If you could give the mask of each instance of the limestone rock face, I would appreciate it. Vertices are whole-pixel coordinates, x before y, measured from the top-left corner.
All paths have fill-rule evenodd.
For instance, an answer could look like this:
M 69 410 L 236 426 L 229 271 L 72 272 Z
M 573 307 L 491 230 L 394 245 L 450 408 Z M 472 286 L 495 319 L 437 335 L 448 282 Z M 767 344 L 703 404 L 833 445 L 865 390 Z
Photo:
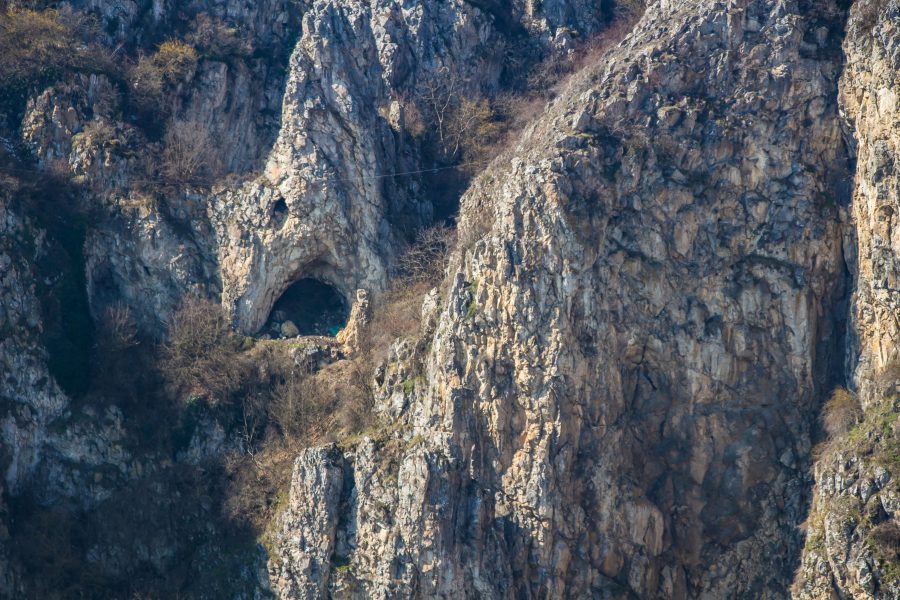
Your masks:
M 0 395 L 4 408 L 0 449 L 3 455 L 5 489 L 14 491 L 28 476 L 42 457 L 47 425 L 67 407 L 68 400 L 48 372 L 46 364 L 46 352 L 41 343 L 42 324 L 39 304 L 35 290 L 35 274 L 32 268 L 33 255 L 29 256 L 27 239 L 35 233 L 23 216 L 12 205 L 8 196 L 4 194 L 0 198 L 0 259 L 3 273 L 0 300 L 0 365 L 3 376 L 0 380 Z M 33 251 L 40 252 L 40 239 Z
M 303 32 L 291 58 L 282 111 L 282 127 L 261 178 L 217 195 L 212 207 L 222 279 L 223 304 L 234 313 L 236 325 L 249 333 L 259 329 L 279 295 L 299 276 L 320 278 L 336 286 L 349 301 L 357 289 L 382 290 L 396 243 L 389 220 L 406 211 L 413 221 L 427 222 L 432 206 L 417 197 L 416 178 L 392 176 L 415 171 L 418 163 L 403 132 L 393 130 L 389 115 L 398 111 L 403 94 L 413 94 L 417 83 L 442 67 L 474 88 L 496 84 L 500 57 L 491 55 L 490 48 L 503 40 L 490 26 L 488 16 L 464 1 L 418 2 L 406 6 L 389 0 L 370 3 L 313 2 L 303 16 Z
M 178 558 L 179 537 L 206 539 L 191 556 L 213 573 L 227 564 L 242 597 L 321 598 L 900 598 L 900 367 L 897 96 L 899 0 L 801 0 L 655 0 L 622 43 L 591 57 L 523 135 L 477 176 L 462 201 L 455 252 L 443 282 L 424 297 L 419 335 L 394 341 L 374 376 L 376 422 L 362 435 L 296 457 L 286 507 L 269 533 L 267 573 L 256 546 L 225 557 L 228 541 L 210 534 L 215 513 L 202 488 L 186 513 L 177 494 L 235 442 L 213 416 L 195 414 L 183 448 L 135 457 L 118 407 L 77 407 L 54 378 L 43 305 L 64 273 L 39 267 L 56 244 L 6 188 L 0 194 L 0 598 L 28 595 L 8 543 L 9 507 L 26 489 L 37 502 L 94 515 L 99 542 L 86 560 L 113 577 L 128 577 L 137 561 L 161 573 Z M 598 0 L 204 0 L 191 6 L 239 28 L 256 52 L 229 58 L 205 56 L 173 95 L 170 120 L 196 124 L 216 148 L 223 175 L 212 187 L 166 182 L 157 164 L 165 142 L 139 126 L 117 84 L 104 75 L 73 75 L 30 99 L 18 135 L 39 168 L 71 177 L 90 222 L 73 255 L 83 258 L 87 302 L 95 321 L 111 306 L 127 305 L 143 330 L 160 336 L 170 313 L 188 293 L 220 299 L 242 333 L 257 333 L 281 293 L 300 278 L 322 279 L 356 302 L 344 332 L 292 350 L 298 374 L 354 356 L 408 232 L 433 220 L 435 208 L 421 171 L 427 159 L 412 127 L 414 98 L 431 78 L 452 78 L 467 95 L 491 94 L 502 86 L 508 55 L 528 46 L 564 52 L 607 25 L 611 3 Z M 72 0 L 66 4 L 99 18 L 107 43 L 155 36 L 180 19 L 178 2 Z M 814 452 L 823 400 L 838 383 L 853 390 L 845 430 Z M 146 523 L 177 512 L 181 520 L 134 540 L 113 516 L 143 494 Z M 187 485 L 166 486 L 180 471 Z M 19 151 L 3 137 L 1 152 Z
M 89 245 L 92 307 L 96 315 L 117 298 L 127 303 L 147 330 L 161 332 L 165 319 L 186 293 L 219 296 L 240 330 L 256 333 L 279 295 L 298 277 L 315 277 L 335 285 L 349 302 L 358 288 L 380 291 L 400 243 L 394 232 L 398 225 L 410 230 L 431 220 L 434 207 L 422 188 L 419 149 L 406 128 L 406 110 L 425 80 L 452 77 L 463 94 L 497 89 L 505 53 L 514 41 L 533 36 L 535 44 L 567 51 L 575 37 L 598 31 L 609 16 L 599 2 L 575 1 L 497 3 L 492 0 L 400 3 L 393 0 L 370 2 L 268 0 L 262 3 L 210 0 L 198 8 L 239 28 L 255 49 L 265 48 L 273 61 L 203 59 L 175 103 L 172 119 L 197 125 L 207 132 L 223 171 L 235 174 L 206 195 L 190 189 L 166 192 L 165 206 L 145 190 L 164 185 L 157 174 L 142 171 L 142 161 L 162 149 L 113 115 L 122 111 L 114 87 L 103 77 L 84 78 L 48 90 L 30 103 L 23 129 L 24 140 L 45 165 L 60 163 L 96 190 L 108 219 Z M 136 5 L 113 2 L 72 3 L 74 7 L 95 13 L 114 36 L 141 34 Z M 153 5 L 152 19 L 158 28 L 173 18 L 173 7 L 162 1 Z M 293 47 L 284 77 L 276 58 Z M 98 139 L 94 132 L 109 128 L 111 139 Z
M 336 448 L 326 449 L 307 450 L 295 461 L 293 479 L 297 481 L 297 485 L 292 485 L 288 511 L 281 516 L 283 532 L 287 539 L 283 549 L 288 553 L 283 559 L 299 567 L 301 571 L 289 570 L 277 584 L 284 594 L 297 598 L 312 599 L 325 597 L 327 578 L 322 575 L 330 569 L 335 549 L 336 526 L 341 516 L 340 496 L 344 483 L 344 458 Z M 304 481 L 316 481 L 316 486 L 304 486 Z
M 848 349 L 852 380 L 862 411 L 859 424 L 826 445 L 815 467 L 815 493 L 807 525 L 807 539 L 794 590 L 798 598 L 900 598 L 900 579 L 897 572 L 897 557 L 891 548 L 900 535 L 897 482 L 900 466 L 896 461 L 898 444 L 896 381 L 900 327 L 897 320 L 900 239 L 897 232 L 898 206 L 897 200 L 898 170 L 894 159 L 900 146 L 897 123 L 897 96 L 900 91 L 896 55 L 900 40 L 897 17 L 900 6 L 895 1 L 853 3 L 844 44 L 846 66 L 841 78 L 840 101 L 849 134 L 855 142 L 856 166 L 852 208 L 856 239 L 854 259 L 857 276 L 851 307 L 856 346 Z
M 166 149 L 131 111 L 120 84 L 105 76 L 74 74 L 29 99 L 18 135 L 41 178 L 56 173 L 78 185 L 80 209 L 90 216 L 85 236 L 72 251 L 73 263 L 83 267 L 90 316 L 98 322 L 108 307 L 125 305 L 143 330 L 160 336 L 174 308 L 188 294 L 222 298 L 239 328 L 254 332 L 283 288 L 301 275 L 333 282 L 347 297 L 358 288 L 379 291 L 399 244 L 392 230 L 399 219 L 410 227 L 430 221 L 433 210 L 417 176 L 421 156 L 404 129 L 403 101 L 425 77 L 448 72 L 469 90 L 495 90 L 500 77 L 503 41 L 533 34 L 543 43 L 599 28 L 605 8 L 591 2 L 547 3 L 548 13 L 519 2 L 501 10 L 491 2 L 357 2 L 209 0 L 189 6 L 238 28 L 256 52 L 229 59 L 202 54 L 194 73 L 172 93 L 169 121 L 152 124 L 163 131 L 179 120 L 194 124 L 208 135 L 228 176 L 210 190 L 166 181 L 157 162 Z M 119 520 L 121 506 L 141 505 L 134 518 L 155 523 L 181 501 L 168 483 L 222 452 L 229 442 L 216 421 L 200 419 L 188 444 L 171 455 L 132 456 L 126 445 L 122 414 L 114 407 L 78 410 L 53 378 L 35 288 L 61 273 L 37 273 L 34 254 L 44 252 L 41 229 L 8 206 L 2 196 L 0 236 L 0 465 L 4 473 L 3 498 L 16 498 L 25 487 L 38 502 L 77 511 L 103 505 L 86 524 L 100 542 L 84 559 L 106 576 L 126 578 L 145 565 L 164 573 L 186 538 L 203 564 L 222 564 L 221 540 L 209 535 L 217 508 L 201 497 L 165 526 L 142 528 L 147 537 L 132 536 Z M 157 40 L 183 16 L 177 2 L 75 1 L 62 4 L 95 16 L 109 42 Z M 0 504 L 0 596 L 25 595 L 5 561 L 7 513 Z M 266 585 L 249 564 L 236 575 L 251 598 L 266 596 Z M 323 590 L 313 570 L 299 577 L 286 570 L 284 580 L 296 590 Z M 365 320 L 362 297 L 343 341 L 352 347 Z M 337 359 L 340 350 L 327 346 L 299 359 L 309 365 Z M 335 517 L 327 511 L 309 522 L 316 526 Z M 320 568 L 330 567 L 331 556 L 322 549 Z M 192 543 L 201 532 L 207 544 Z
M 353 475 L 341 492 L 350 514 L 324 526 L 346 540 L 346 567 L 307 572 L 287 558 L 273 568 L 352 597 L 783 597 L 803 540 L 796 527 L 805 515 L 810 428 L 830 370 L 841 364 L 842 304 L 849 291 L 841 228 L 846 195 L 839 192 L 850 171 L 836 104 L 844 14 L 837 4 L 754 1 L 732 5 L 696 0 L 654 3 L 626 40 L 576 78 L 518 144 L 483 173 L 463 200 L 460 250 L 435 325 L 423 333 L 425 373 L 415 374 L 412 346 L 397 345 L 382 377 L 381 414 L 394 423 L 394 434 L 375 438 L 346 453 Z M 294 478 L 308 497 L 319 485 L 314 479 Z
M 866 387 L 864 379 L 899 358 L 900 327 L 895 317 L 898 308 L 900 233 L 897 229 L 898 209 L 896 200 L 898 175 L 893 156 L 900 145 L 895 117 L 898 113 L 897 96 L 900 91 L 900 77 L 897 73 L 895 53 L 900 41 L 900 32 L 895 18 L 898 5 L 894 2 L 872 2 L 856 4 L 851 13 L 845 47 L 847 65 L 841 80 L 840 99 L 857 151 L 857 167 L 853 201 L 853 217 L 856 225 L 858 281 L 854 295 L 854 322 L 859 340 L 859 363 L 857 370 L 862 388 Z

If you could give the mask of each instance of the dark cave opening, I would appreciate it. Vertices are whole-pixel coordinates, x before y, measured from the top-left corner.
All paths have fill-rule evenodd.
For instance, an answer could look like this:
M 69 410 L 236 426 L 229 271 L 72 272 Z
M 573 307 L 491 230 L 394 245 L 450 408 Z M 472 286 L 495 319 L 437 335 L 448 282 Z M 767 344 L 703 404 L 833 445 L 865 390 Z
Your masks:
M 281 227 L 286 222 L 288 215 L 288 207 L 285 200 L 282 198 L 278 198 L 273 205 L 272 212 L 272 219 L 274 226 Z
M 329 284 L 314 278 L 303 278 L 290 285 L 275 303 L 268 319 L 261 332 L 275 337 L 295 337 L 299 335 L 335 336 L 346 324 L 349 316 L 349 309 L 342 295 L 336 288 Z

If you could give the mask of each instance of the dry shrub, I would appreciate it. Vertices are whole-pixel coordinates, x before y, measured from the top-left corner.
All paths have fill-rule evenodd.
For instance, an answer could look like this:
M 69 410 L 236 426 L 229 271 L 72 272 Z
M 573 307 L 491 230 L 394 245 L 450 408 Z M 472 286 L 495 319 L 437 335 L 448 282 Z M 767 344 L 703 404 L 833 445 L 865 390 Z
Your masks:
M 447 128 L 448 132 L 445 151 L 449 149 L 448 156 L 455 156 L 460 155 L 464 161 L 469 162 L 485 160 L 490 153 L 490 149 L 501 133 L 501 126 L 497 120 L 496 115 L 489 101 L 483 98 L 462 98 L 451 113 Z
M 421 230 L 417 235 L 415 242 L 401 256 L 398 260 L 398 275 L 401 280 L 414 283 L 430 283 L 435 284 L 440 281 L 443 276 L 450 254 L 455 242 L 455 230 L 449 227 L 439 225 Z
M 429 131 L 424 122 L 432 124 L 433 141 L 444 161 L 452 162 L 461 156 L 464 160 L 476 160 L 484 157 L 485 151 L 500 133 L 500 127 L 489 101 L 473 92 L 470 85 L 451 70 L 445 67 L 428 76 L 420 83 L 415 101 L 405 104 L 411 112 L 412 125 L 406 125 L 408 132 L 415 137 L 414 130 Z
M 364 330 L 360 346 L 360 354 L 370 357 L 373 367 L 384 360 L 388 348 L 395 339 L 415 336 L 419 331 L 421 323 L 421 309 L 425 294 L 433 287 L 428 281 L 410 284 L 398 283 L 381 296 L 378 304 L 373 313 L 373 318 Z
M 231 394 L 238 389 L 247 367 L 244 360 L 239 354 L 240 340 L 233 332 L 219 305 L 196 297 L 187 297 L 169 321 L 168 338 L 162 347 L 161 370 L 171 391 L 181 399 L 206 398 L 212 406 L 229 399 Z
M 274 389 L 269 407 L 269 421 L 273 429 L 271 433 L 278 436 L 290 446 L 301 447 L 333 441 L 342 435 L 359 429 L 364 426 L 371 404 L 371 392 L 359 363 L 353 360 L 345 360 L 327 366 L 315 373 L 304 377 L 294 377 Z
M 429 126 L 415 99 L 408 96 L 403 96 L 400 101 L 403 113 L 403 127 L 407 134 L 414 138 L 418 139 L 425 135 L 428 130 Z
M 222 162 L 215 143 L 207 128 L 197 122 L 177 120 L 169 124 L 164 137 L 160 169 L 165 181 L 171 184 L 181 184 L 207 185 L 221 174 Z
M 287 377 L 284 382 L 274 387 L 266 405 L 267 428 L 264 441 L 258 451 L 230 456 L 226 465 L 232 479 L 225 507 L 229 517 L 249 524 L 261 533 L 271 521 L 288 491 L 293 461 L 304 448 L 333 442 L 348 434 L 362 431 L 371 421 L 372 394 L 356 359 L 336 362 L 311 375 Z
M 81 134 L 90 140 L 92 146 L 102 147 L 117 142 L 117 135 L 115 127 L 107 120 L 101 117 L 90 121 L 84 125 Z
M 11 80 L 38 81 L 55 72 L 68 69 L 92 71 L 106 69 L 110 64 L 105 52 L 100 46 L 89 41 L 96 36 L 96 25 L 92 20 L 69 9 L 39 11 L 16 8 L 10 8 L 0 14 L 0 77 L 7 85 Z
M 220 19 L 201 12 L 196 18 L 191 32 L 187 37 L 187 41 L 194 47 L 206 58 L 217 60 L 221 60 L 232 57 L 243 57 L 250 56 L 253 51 L 252 45 L 246 40 L 241 38 L 241 32 L 235 27 L 230 26 Z
M 162 43 L 155 54 L 142 56 L 128 74 L 132 102 L 138 110 L 151 113 L 166 113 L 164 105 L 166 96 L 174 92 L 180 84 L 193 78 L 198 60 L 197 52 L 193 47 L 179 40 L 169 40 Z
M 122 304 L 116 304 L 105 309 L 102 319 L 98 337 L 98 343 L 108 354 L 120 354 L 138 345 L 138 327 L 128 307 Z
M 892 360 L 878 371 L 874 379 L 878 392 L 882 395 L 889 396 L 897 393 L 898 386 L 900 386 L 900 361 Z
M 224 504 L 224 511 L 227 517 L 235 521 L 249 525 L 257 532 L 262 532 L 273 519 L 289 491 L 292 466 L 297 455 L 295 449 L 279 444 L 268 444 L 265 451 L 254 455 L 244 454 L 231 454 L 226 457 L 225 468 L 230 479 Z
M 280 436 L 292 442 L 308 439 L 311 433 L 320 432 L 328 429 L 326 423 L 332 398 L 328 398 L 324 390 L 318 387 L 318 382 L 310 378 L 292 378 L 273 390 L 269 411 L 270 422 Z
M 862 411 L 857 396 L 845 388 L 838 386 L 824 406 L 822 416 L 822 422 L 830 438 L 837 438 L 846 434 L 862 419 Z
M 900 558 L 900 525 L 895 521 L 891 520 L 882 523 L 875 527 L 871 534 L 872 539 L 875 543 L 878 550 L 887 560 L 895 560 Z

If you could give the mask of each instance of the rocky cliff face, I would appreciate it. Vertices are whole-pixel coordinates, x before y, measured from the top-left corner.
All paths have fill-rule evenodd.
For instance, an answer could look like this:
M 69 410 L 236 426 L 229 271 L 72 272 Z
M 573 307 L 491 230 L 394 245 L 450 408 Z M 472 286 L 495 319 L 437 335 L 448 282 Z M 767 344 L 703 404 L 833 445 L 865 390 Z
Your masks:
M 11 548 L 5 527 L 21 540 L 23 500 L 81 515 L 93 544 L 80 563 L 103 581 L 127 581 L 145 565 L 163 577 L 189 561 L 203 577 L 166 587 L 195 597 L 288 598 L 572 597 L 577 598 L 892 598 L 900 596 L 899 433 L 895 218 L 896 1 L 696 0 L 653 2 L 620 44 L 585 55 L 580 69 L 495 160 L 467 165 L 476 174 L 460 204 L 456 244 L 442 282 L 423 297 L 419 332 L 393 342 L 374 374 L 374 416 L 369 428 L 340 442 L 301 451 L 266 534 L 267 570 L 260 549 L 219 520 L 218 491 L 233 475 L 209 466 L 229 452 L 254 450 L 208 412 L 178 417 L 180 442 L 147 450 L 131 442 L 153 419 L 81 396 L 56 381 L 54 331 L 67 267 L 45 257 L 63 255 L 83 266 L 83 311 L 98 323 L 108 307 L 127 306 L 144 332 L 161 337 L 174 308 L 190 293 L 219 300 L 240 333 L 257 333 L 283 291 L 302 277 L 328 282 L 349 302 L 358 293 L 375 315 L 360 308 L 324 362 L 354 360 L 372 349 L 368 338 L 409 233 L 443 215 L 433 169 L 444 168 L 416 130 L 423 94 L 443 79 L 468 98 L 493 97 L 507 88 L 523 51 L 559 56 L 608 25 L 613 6 L 602 1 L 207 1 L 190 6 L 239 30 L 253 50 L 229 56 L 204 53 L 166 99 L 172 104 L 155 130 L 131 113 L 129 95 L 111 75 L 73 74 L 30 98 L 18 135 L 36 170 L 54 171 L 79 185 L 74 204 L 91 219 L 83 238 L 67 244 L 10 189 L 0 199 L 0 458 L 5 476 L 0 505 L 0 596 L 33 595 L 63 583 L 35 587 L 26 571 L 46 555 Z M 159 39 L 182 25 L 182 10 L 171 3 L 97 2 L 69 4 L 100 19 L 105 43 Z M 147 161 L 166 154 L 167 133 L 184 122 L 218 150 L 216 177 L 173 181 Z M 292 348 L 293 368 L 316 371 L 297 356 L 321 347 Z M 850 388 L 828 401 L 822 432 L 820 409 L 837 384 Z M 275 357 L 259 350 L 254 367 L 264 372 Z
M 327 588 L 337 596 L 622 597 L 783 596 L 803 539 L 796 528 L 805 514 L 810 427 L 830 370 L 841 364 L 842 302 L 849 290 L 841 227 L 850 167 L 838 116 L 837 97 L 843 12 L 837 5 L 753 2 L 730 7 L 699 1 L 654 5 L 624 42 L 576 78 L 518 144 L 483 173 L 464 199 L 460 229 L 464 241 L 423 342 L 424 356 L 405 359 L 400 347 L 385 373 L 379 410 L 395 432 L 344 453 L 314 451 L 298 459 L 276 577 L 287 597 L 314 597 Z
M 422 189 L 420 148 L 404 129 L 402 104 L 426 78 L 445 73 L 473 94 L 496 89 L 501 75 L 502 45 L 521 35 L 544 47 L 599 28 L 609 15 L 600 5 L 580 3 L 576 12 L 558 2 L 538 6 L 423 2 L 415 5 L 212 1 L 179 8 L 169 3 L 74 2 L 63 4 L 96 18 L 113 57 L 128 43 L 148 45 L 188 26 L 185 15 L 199 12 L 239 32 L 246 47 L 227 57 L 206 50 L 165 96 L 159 123 L 141 123 L 120 75 L 72 73 L 28 99 L 16 143 L 2 140 L 15 156 L 15 175 L 69 179 L 78 186 L 69 199 L 90 222 L 65 253 L 72 263 L 44 270 L 36 268 L 47 233 L 39 224 L 3 207 L 10 228 L 2 234 L 9 268 L 4 278 L 3 413 L 4 497 L 15 503 L 18 517 L 4 514 L 3 526 L 14 525 L 16 540 L 29 533 L 28 510 L 62 519 L 56 526 L 38 526 L 40 535 L 58 530 L 61 538 L 30 540 L 34 546 L 15 557 L 29 568 L 44 559 L 43 547 L 68 546 L 67 535 L 93 540 L 77 577 L 117 583 L 146 567 L 164 574 L 185 562 L 184 541 L 202 535 L 204 543 L 192 543 L 187 552 L 212 566 L 223 553 L 214 497 L 196 464 L 230 445 L 217 422 L 190 424 L 187 453 L 167 448 L 134 449 L 135 438 L 166 421 L 160 406 L 157 424 L 125 420 L 114 403 L 134 403 L 134 397 L 99 398 L 74 389 L 78 406 L 62 391 L 49 367 L 55 352 L 94 356 L 89 326 L 77 348 L 51 347 L 34 282 L 58 281 L 76 266 L 84 279 L 76 287 L 87 302 L 76 309 L 48 282 L 41 291 L 56 305 L 55 319 L 101 322 L 108 308 L 126 308 L 142 330 L 158 337 L 178 303 L 190 293 L 221 299 L 239 329 L 256 332 L 282 290 L 299 277 L 316 277 L 332 283 L 349 299 L 358 286 L 380 291 L 401 242 L 399 232 L 431 221 L 434 208 Z M 218 169 L 232 174 L 210 190 L 193 178 L 173 183 L 157 164 L 167 151 L 167 134 L 182 122 L 190 125 L 204 146 L 215 147 Z M 254 572 L 255 553 L 232 549 L 226 554 L 246 563 L 217 579 L 215 566 L 206 570 L 213 582 L 171 583 L 199 594 L 267 595 L 267 583 Z M 61 592 L 74 581 L 45 579 L 33 588 L 28 575 L 4 568 L 3 593 L 11 596 Z M 149 523 L 170 513 L 181 497 L 180 518 L 135 532 L 119 519 L 122 506 L 137 503 L 131 516 Z M 160 385 L 150 376 L 141 385 Z M 155 396 L 145 389 L 137 397 Z
M 898 474 L 896 378 L 897 350 L 896 226 L 897 210 L 894 156 L 897 141 L 894 120 L 897 90 L 895 50 L 899 41 L 896 26 L 897 4 L 893 2 L 858 2 L 851 10 L 844 50 L 847 62 L 841 79 L 840 102 L 856 147 L 856 170 L 852 209 L 856 235 L 856 283 L 853 300 L 853 321 L 856 343 L 848 353 L 860 410 L 849 430 L 824 447 L 815 469 L 815 494 L 807 529 L 806 546 L 795 586 L 799 598 L 847 597 L 858 598 L 894 598 L 900 596 L 896 550 L 898 523 L 896 480 Z

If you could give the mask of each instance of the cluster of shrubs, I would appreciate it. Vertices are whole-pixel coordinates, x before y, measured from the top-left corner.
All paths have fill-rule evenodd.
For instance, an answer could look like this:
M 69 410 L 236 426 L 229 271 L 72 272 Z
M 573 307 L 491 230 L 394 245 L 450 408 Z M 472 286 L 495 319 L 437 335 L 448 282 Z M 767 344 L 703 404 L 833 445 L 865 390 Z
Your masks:
M 253 54 L 252 45 L 233 27 L 204 13 L 196 14 L 182 39 L 170 38 L 148 47 L 119 47 L 113 50 L 97 42 L 104 37 L 94 19 L 68 8 L 37 10 L 10 7 L 0 12 L 0 117 L 5 117 L 7 127 L 14 130 L 20 123 L 27 99 L 38 91 L 64 79 L 72 73 L 104 74 L 117 84 L 125 101 L 126 116 L 133 116 L 151 139 L 161 139 L 160 150 L 148 164 L 148 176 L 159 177 L 161 184 L 207 184 L 222 174 L 222 161 L 207 126 L 176 118 L 188 84 L 194 78 L 200 59 L 241 60 Z
M 174 40 L 167 40 L 152 54 L 142 55 L 135 66 L 127 72 L 130 93 L 129 97 L 136 109 L 151 114 L 159 112 L 164 116 L 173 110 L 165 105 L 165 100 L 182 84 L 193 78 L 198 62 L 198 55 L 196 50 L 185 42 Z
M 69 9 L 36 11 L 37 10 L 10 8 L 0 14 L 0 80 L 3 84 L 0 88 L 0 112 L 5 113 L 9 124 L 17 123 L 29 94 L 37 88 L 51 84 L 68 72 L 109 72 L 114 69 L 107 52 L 93 41 L 96 37 L 96 23 Z

